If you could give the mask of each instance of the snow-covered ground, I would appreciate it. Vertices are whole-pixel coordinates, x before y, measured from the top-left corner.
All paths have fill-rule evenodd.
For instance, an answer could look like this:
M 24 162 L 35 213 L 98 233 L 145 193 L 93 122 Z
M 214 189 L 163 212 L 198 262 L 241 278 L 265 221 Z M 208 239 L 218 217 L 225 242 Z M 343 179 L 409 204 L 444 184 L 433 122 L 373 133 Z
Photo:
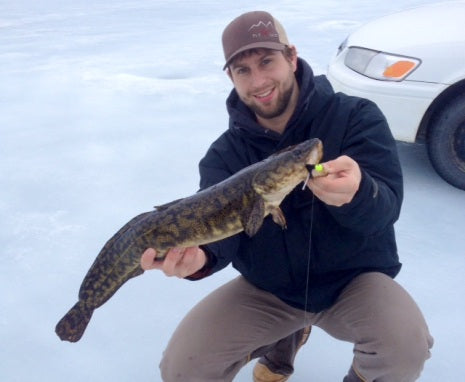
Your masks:
M 60 341 L 53 331 L 56 323 L 74 302 L 82 279 L 104 242 L 124 223 L 139 212 L 194 192 L 198 183 L 197 163 L 209 145 L 228 126 L 224 103 L 231 85 L 222 71 L 221 31 L 232 18 L 249 9 L 270 10 L 285 26 L 291 40 L 317 73 L 322 73 L 338 45 L 356 26 L 377 16 L 432 1 L 423 0 L 285 1 L 237 1 L 109 0 L 0 0 L 0 307 L 0 380 L 7 382 L 40 381 L 161 381 L 157 367 L 161 353 L 177 323 L 194 303 L 216 287 L 237 274 L 230 268 L 196 284 L 167 277 L 152 271 L 126 284 L 107 304 L 97 310 L 82 340 L 74 345 Z M 465 253 L 465 193 L 446 184 L 432 171 L 422 146 L 399 144 L 406 185 L 405 203 L 400 221 L 396 224 L 399 249 L 404 266 L 398 280 L 410 291 L 424 312 L 436 341 L 431 358 L 420 380 L 427 382 L 464 380 L 465 370 L 464 295 Z M 295 381 L 329 382 L 340 381 L 351 363 L 351 345 L 334 340 L 317 329 L 296 360 Z M 251 381 L 251 364 L 242 370 L 236 380 L 240 382 Z

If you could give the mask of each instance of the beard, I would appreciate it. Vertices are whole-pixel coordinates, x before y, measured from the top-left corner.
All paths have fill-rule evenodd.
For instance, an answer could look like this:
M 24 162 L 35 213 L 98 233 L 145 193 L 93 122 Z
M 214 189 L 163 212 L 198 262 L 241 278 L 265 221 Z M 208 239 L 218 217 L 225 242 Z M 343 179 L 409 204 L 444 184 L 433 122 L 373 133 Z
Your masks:
M 291 82 L 290 86 L 282 92 L 279 95 L 276 101 L 276 105 L 271 109 L 262 106 L 254 102 L 244 102 L 256 115 L 262 118 L 266 119 L 270 119 L 275 118 L 283 114 L 287 108 L 290 102 L 292 95 L 294 91 L 295 83 Z

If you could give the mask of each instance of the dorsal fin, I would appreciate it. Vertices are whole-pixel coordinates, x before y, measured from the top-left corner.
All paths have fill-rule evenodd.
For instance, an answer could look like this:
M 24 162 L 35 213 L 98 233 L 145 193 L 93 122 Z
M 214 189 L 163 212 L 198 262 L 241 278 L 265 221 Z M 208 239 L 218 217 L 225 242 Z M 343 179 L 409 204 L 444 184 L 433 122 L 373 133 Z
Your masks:
M 181 198 L 176 200 L 175 200 L 165 204 L 157 206 L 154 206 L 154 207 L 157 211 L 161 211 L 165 210 L 170 207 L 176 204 L 184 199 L 185 198 Z

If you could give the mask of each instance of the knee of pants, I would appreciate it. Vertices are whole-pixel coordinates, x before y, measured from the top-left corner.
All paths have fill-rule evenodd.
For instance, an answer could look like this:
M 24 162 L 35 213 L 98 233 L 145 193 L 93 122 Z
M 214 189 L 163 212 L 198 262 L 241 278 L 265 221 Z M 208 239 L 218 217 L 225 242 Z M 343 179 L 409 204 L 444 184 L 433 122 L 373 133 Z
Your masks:
M 195 351 L 194 349 L 188 350 L 185 346 L 168 346 L 163 355 L 159 365 L 160 370 L 163 382 L 203 382 L 207 381 L 224 382 L 231 381 L 242 366 L 247 362 L 247 358 L 234 362 L 228 362 L 215 354 L 209 354 L 198 349 Z
M 181 370 L 179 375 L 177 377 L 176 375 L 177 370 L 180 370 L 175 367 L 176 362 L 172 362 L 171 358 L 166 356 L 166 351 L 165 351 L 159 364 L 159 367 L 162 378 L 163 381 L 167 381 L 174 380 L 178 377 L 181 377 L 183 372 Z
M 430 350 L 433 345 L 433 339 L 429 333 L 427 326 L 419 323 L 416 325 L 407 326 L 397 331 L 397 332 L 389 342 L 392 346 L 389 352 L 392 363 L 398 365 L 406 370 L 418 371 L 418 376 L 421 371 L 425 362 L 430 356 Z
M 362 346 L 356 350 L 357 365 L 360 370 L 377 369 L 378 375 L 385 375 L 389 380 L 404 381 L 412 381 L 418 378 L 423 368 L 424 363 L 430 356 L 430 350 L 433 344 L 433 339 L 429 333 L 426 323 L 400 320 L 391 325 L 387 324 L 377 336 L 376 340 L 370 345 L 366 347 Z M 373 357 L 378 360 L 373 361 Z
M 168 347 L 164 352 L 161 360 L 159 366 L 163 382 L 164 381 L 189 381 L 194 379 L 192 373 L 199 369 L 197 364 L 197 368 L 194 362 L 194 357 L 177 351 Z

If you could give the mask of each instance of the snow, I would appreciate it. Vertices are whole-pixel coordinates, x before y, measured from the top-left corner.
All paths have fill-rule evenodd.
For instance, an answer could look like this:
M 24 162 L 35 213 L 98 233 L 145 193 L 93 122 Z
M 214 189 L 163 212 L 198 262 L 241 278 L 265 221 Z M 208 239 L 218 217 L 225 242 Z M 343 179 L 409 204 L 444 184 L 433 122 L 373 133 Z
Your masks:
M 157 365 L 172 331 L 191 306 L 216 287 L 237 275 L 231 268 L 195 283 L 165 277 L 154 270 L 126 284 L 109 302 L 96 311 L 82 340 L 75 344 L 61 342 L 54 332 L 55 324 L 74 303 L 82 279 L 104 242 L 123 224 L 141 211 L 195 192 L 198 182 L 197 163 L 211 142 L 228 126 L 224 101 L 232 86 L 222 70 L 221 33 L 227 22 L 246 10 L 263 9 L 270 11 L 284 24 L 291 40 L 317 73 L 323 73 L 332 54 L 348 33 L 365 21 L 397 10 L 431 2 L 426 0 L 282 1 L 278 2 L 237 0 L 231 3 L 215 1 L 121 0 L 43 0 L 0 0 L 0 245 L 1 249 L 0 268 L 0 373 L 2 381 L 160 381 Z M 463 380 L 465 340 L 463 327 L 464 307 L 465 241 L 463 232 L 465 193 L 446 184 L 431 169 L 423 146 L 398 144 L 405 176 L 406 195 L 402 215 L 396 226 L 399 250 L 404 266 L 398 280 L 414 297 L 425 314 L 436 343 L 420 380 L 427 382 Z M 341 381 L 352 359 L 351 345 L 337 341 L 316 329 L 296 360 L 295 381 Z M 251 381 L 251 363 L 235 379 L 240 382 Z

